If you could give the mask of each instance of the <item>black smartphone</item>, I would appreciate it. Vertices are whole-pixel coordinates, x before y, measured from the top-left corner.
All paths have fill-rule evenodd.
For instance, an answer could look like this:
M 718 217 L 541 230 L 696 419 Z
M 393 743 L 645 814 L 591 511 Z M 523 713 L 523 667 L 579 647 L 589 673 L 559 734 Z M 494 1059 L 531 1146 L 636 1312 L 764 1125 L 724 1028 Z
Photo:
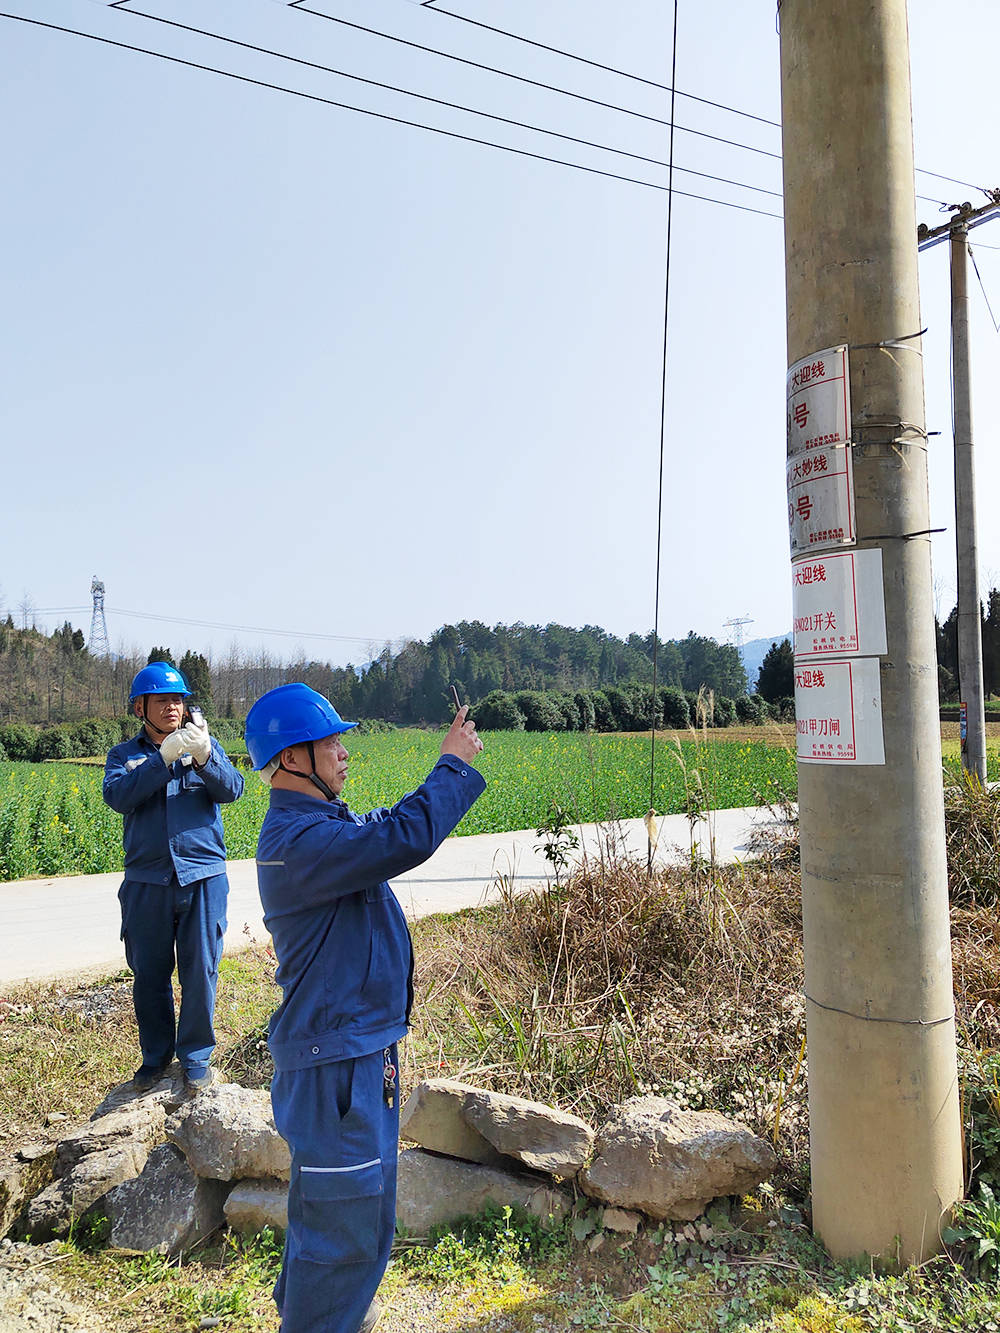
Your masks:
M 462 707 L 456 687 L 452 684 L 450 688 L 455 708 L 456 714 Z
M 186 720 L 192 721 L 195 725 L 200 727 L 204 722 L 204 718 L 203 711 L 197 703 L 189 702 L 186 709 Z

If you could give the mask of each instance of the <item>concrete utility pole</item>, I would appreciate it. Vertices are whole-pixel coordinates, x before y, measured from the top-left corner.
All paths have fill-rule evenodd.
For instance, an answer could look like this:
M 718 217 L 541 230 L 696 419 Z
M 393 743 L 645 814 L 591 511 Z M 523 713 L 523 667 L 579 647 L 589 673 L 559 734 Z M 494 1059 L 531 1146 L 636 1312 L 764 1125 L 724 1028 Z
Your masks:
M 954 472 L 956 516 L 958 664 L 960 697 L 965 706 L 966 733 L 961 752 L 963 767 L 985 785 L 986 775 L 985 716 L 974 457 L 971 398 L 971 359 L 969 333 L 968 258 L 968 229 L 957 222 L 950 232 L 952 321 Z
M 967 258 L 969 230 L 997 217 L 1000 210 L 1000 190 L 985 190 L 991 202 L 975 210 L 969 202 L 958 206 L 956 216 L 939 228 L 929 229 L 923 224 L 917 229 L 921 251 L 948 239 L 951 245 L 952 367 L 954 415 L 953 428 L 956 524 L 958 653 L 960 695 L 966 711 L 962 751 L 962 766 L 985 784 L 986 770 L 984 696 L 973 441 L 971 402 L 971 365 Z
M 799 763 L 799 782 L 814 1227 L 834 1256 L 878 1255 L 885 1263 L 920 1261 L 940 1248 L 939 1224 L 963 1188 L 945 852 L 927 480 L 919 309 L 906 0 L 783 0 L 780 5 L 788 343 L 789 364 L 841 343 L 849 345 L 856 546 L 881 549 L 887 651 L 878 660 L 884 764 Z

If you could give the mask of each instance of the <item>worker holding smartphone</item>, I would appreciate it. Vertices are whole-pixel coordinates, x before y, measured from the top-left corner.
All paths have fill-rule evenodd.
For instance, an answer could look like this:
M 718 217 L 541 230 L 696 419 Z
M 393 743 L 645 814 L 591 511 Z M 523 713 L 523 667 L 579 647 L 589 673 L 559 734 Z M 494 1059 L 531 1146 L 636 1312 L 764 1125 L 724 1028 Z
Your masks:
M 166 662 L 152 662 L 135 675 L 130 692 L 130 706 L 143 725 L 137 736 L 112 748 L 107 757 L 103 787 L 104 801 L 124 817 L 125 878 L 119 892 L 126 959 L 134 974 L 133 997 L 143 1060 L 132 1081 L 135 1091 L 147 1091 L 164 1076 L 176 1052 L 189 1090 L 197 1093 L 213 1081 L 210 1063 L 215 1044 L 213 1024 L 218 968 L 222 952 L 228 893 L 225 849 L 219 805 L 236 800 L 243 793 L 243 779 L 213 738 L 181 672 Z M 181 987 L 180 1013 L 175 1027 L 172 975 L 176 961 Z
M 404 914 L 387 881 L 423 863 L 477 800 L 487 785 L 472 763 L 484 746 L 461 706 L 440 747 L 440 757 L 423 783 L 391 808 L 356 815 L 341 798 L 350 758 L 342 737 L 357 724 L 344 721 L 330 701 L 300 682 L 269 691 L 254 704 L 246 720 L 246 742 L 253 766 L 272 787 L 257 850 L 258 880 L 265 924 L 273 939 L 283 1000 L 270 1022 L 269 1044 L 276 1068 L 271 1091 L 275 1125 L 291 1149 L 288 1221 L 282 1269 L 274 1291 L 284 1333 L 369 1333 L 380 1315 L 374 1297 L 388 1261 L 394 1230 L 399 1101 L 397 1043 L 406 1033 L 413 996 L 413 954 Z

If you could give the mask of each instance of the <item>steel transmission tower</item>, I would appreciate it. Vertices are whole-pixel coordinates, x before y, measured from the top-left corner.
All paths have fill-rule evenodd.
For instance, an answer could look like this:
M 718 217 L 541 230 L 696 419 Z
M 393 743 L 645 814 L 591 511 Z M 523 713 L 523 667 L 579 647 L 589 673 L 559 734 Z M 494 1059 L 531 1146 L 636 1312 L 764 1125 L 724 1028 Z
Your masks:
M 753 623 L 753 618 L 748 615 L 741 618 L 732 618 L 724 622 L 724 626 L 733 630 L 732 636 L 742 664 L 743 660 L 743 649 L 744 643 L 743 626 Z
M 108 657 L 110 654 L 104 608 L 105 585 L 96 575 L 92 577 L 91 592 L 93 603 L 92 616 L 88 648 L 93 657 Z

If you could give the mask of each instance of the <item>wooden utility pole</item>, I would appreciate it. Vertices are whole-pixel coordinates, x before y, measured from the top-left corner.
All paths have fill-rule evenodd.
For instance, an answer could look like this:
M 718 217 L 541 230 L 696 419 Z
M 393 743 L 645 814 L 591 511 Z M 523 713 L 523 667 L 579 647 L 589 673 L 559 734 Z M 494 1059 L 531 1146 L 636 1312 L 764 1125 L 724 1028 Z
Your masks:
M 789 398 L 789 511 L 793 543 L 816 543 L 793 563 L 793 583 L 810 584 L 825 552 L 864 569 L 868 591 L 858 598 L 859 642 L 830 639 L 829 660 L 808 670 L 795 663 L 814 1229 L 836 1257 L 875 1255 L 886 1263 L 920 1261 L 940 1248 L 939 1227 L 963 1188 L 949 929 L 921 352 L 906 0 L 784 0 L 780 3 L 788 359 L 802 383 L 842 364 L 846 441 L 827 433 L 805 453 L 809 403 L 804 392 Z M 801 526 L 825 494 L 847 518 L 837 526 Z M 816 714 L 816 697 L 842 681 L 840 713 Z M 836 473 L 837 496 L 814 483 L 821 454 L 826 487 Z M 835 739 L 824 748 L 804 731 L 826 727 Z

